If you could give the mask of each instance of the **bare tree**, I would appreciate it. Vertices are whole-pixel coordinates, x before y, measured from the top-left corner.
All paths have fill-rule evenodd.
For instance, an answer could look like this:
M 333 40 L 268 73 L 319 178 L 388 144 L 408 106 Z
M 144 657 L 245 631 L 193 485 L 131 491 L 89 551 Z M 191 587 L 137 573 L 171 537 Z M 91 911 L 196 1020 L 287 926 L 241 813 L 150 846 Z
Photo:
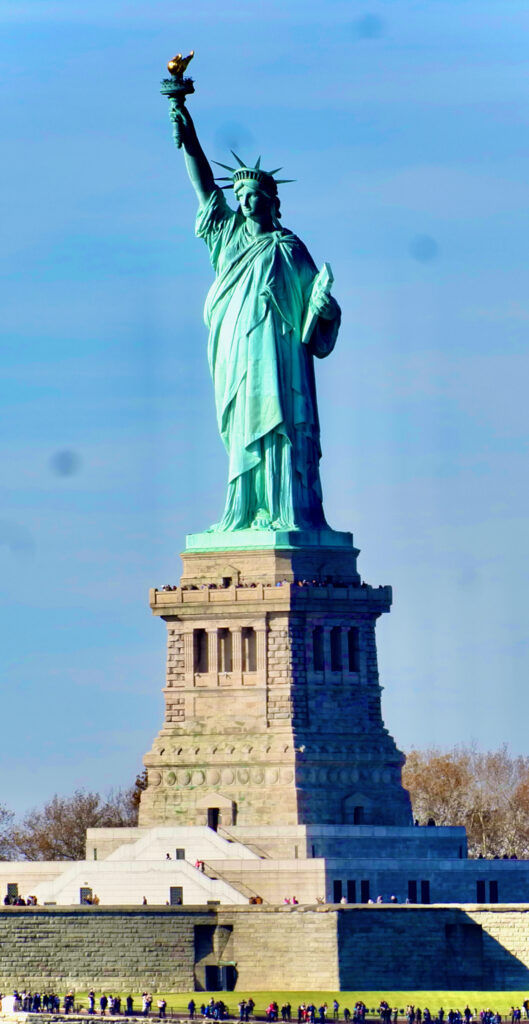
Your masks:
M 11 860 L 15 855 L 12 838 L 14 814 L 4 806 L 0 804 L 0 860 Z
M 422 825 L 433 819 L 437 825 L 461 825 L 466 827 L 470 854 L 474 857 L 529 857 L 529 757 L 511 756 L 505 746 L 494 752 L 480 752 L 474 746 L 457 747 L 445 752 L 434 749 L 423 751 L 411 750 L 403 775 L 404 784 L 410 792 L 414 815 Z
M 132 826 L 137 824 L 138 805 L 135 799 L 136 785 L 129 790 L 112 792 L 104 799 L 100 794 L 78 790 L 70 797 L 55 796 L 40 809 L 36 809 L 28 813 L 19 825 L 15 825 L 11 831 L 11 845 L 15 858 L 31 860 L 76 860 L 85 858 L 86 829 L 93 827 L 113 827 Z

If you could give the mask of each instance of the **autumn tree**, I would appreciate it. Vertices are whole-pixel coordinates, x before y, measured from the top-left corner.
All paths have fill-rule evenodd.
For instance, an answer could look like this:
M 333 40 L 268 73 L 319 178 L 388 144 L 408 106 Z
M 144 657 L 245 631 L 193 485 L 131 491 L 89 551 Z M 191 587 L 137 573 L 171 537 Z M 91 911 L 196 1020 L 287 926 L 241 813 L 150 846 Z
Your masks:
M 13 847 L 12 837 L 14 814 L 4 806 L 0 804 L 0 860 L 8 860 L 13 859 L 14 852 Z
M 18 825 L 12 827 L 10 835 L 12 858 L 32 860 L 76 860 L 85 858 L 86 829 L 96 827 L 119 827 L 136 825 L 138 813 L 137 783 L 129 790 L 112 792 L 104 799 L 100 794 L 78 790 L 70 797 L 55 796 L 41 808 L 29 812 Z
M 423 751 L 411 750 L 403 774 L 403 783 L 410 793 L 414 816 L 422 825 L 433 819 L 437 825 L 460 825 L 466 827 L 470 856 L 475 857 L 529 857 L 529 757 L 511 756 L 505 746 L 494 752 L 481 752 L 472 746 L 454 748 L 448 751 L 433 749 Z

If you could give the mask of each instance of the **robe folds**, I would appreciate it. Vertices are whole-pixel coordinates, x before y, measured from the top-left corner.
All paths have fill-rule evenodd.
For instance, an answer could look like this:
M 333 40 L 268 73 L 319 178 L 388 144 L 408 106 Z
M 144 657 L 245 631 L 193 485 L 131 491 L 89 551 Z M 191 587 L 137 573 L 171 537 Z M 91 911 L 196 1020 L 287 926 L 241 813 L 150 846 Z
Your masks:
M 252 526 L 254 517 L 259 513 L 261 523 L 272 528 L 305 528 L 324 524 L 319 476 L 320 440 L 313 363 L 313 356 L 324 357 L 334 348 L 340 317 L 337 305 L 335 320 L 318 319 L 309 345 L 300 341 L 317 268 L 302 241 L 283 227 L 263 235 L 251 235 L 240 210 L 232 211 L 220 189 L 216 189 L 197 215 L 196 232 L 207 244 L 216 276 L 207 296 L 204 315 L 209 332 L 208 359 L 214 386 L 218 427 L 229 457 L 228 495 L 223 519 L 216 529 L 229 530 Z

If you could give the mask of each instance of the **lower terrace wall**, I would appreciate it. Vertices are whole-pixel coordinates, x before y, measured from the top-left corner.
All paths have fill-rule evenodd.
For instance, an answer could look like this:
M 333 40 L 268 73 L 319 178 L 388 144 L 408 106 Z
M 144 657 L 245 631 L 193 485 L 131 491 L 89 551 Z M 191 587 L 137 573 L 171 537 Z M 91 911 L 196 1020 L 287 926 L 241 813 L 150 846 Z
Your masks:
M 346 914 L 339 912 L 338 933 L 340 969 L 340 988 L 347 990 L 360 988 L 369 989 L 524 989 L 529 983 L 529 905 L 510 904 L 490 906 L 462 905 L 410 906 L 399 905 L 351 908 Z
M 207 969 L 228 967 L 239 990 L 278 990 L 315 991 L 416 988 L 523 989 L 529 987 L 529 904 L 491 906 L 461 905 L 417 906 L 392 905 L 246 906 L 205 908 L 182 907 L 5 907 L 0 910 L 0 990 L 26 987 L 36 990 L 98 987 L 108 992 L 121 990 L 188 991 L 204 989 Z

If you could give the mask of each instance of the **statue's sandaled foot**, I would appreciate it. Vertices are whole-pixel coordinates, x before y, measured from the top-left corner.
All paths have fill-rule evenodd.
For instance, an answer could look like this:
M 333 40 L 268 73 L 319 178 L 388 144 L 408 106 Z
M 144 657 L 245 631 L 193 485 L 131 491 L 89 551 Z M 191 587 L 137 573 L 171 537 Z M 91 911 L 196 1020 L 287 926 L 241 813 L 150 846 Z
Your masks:
M 272 528 L 272 522 L 270 514 L 263 509 L 259 509 L 256 514 L 251 524 L 251 529 L 258 530 L 268 530 Z

